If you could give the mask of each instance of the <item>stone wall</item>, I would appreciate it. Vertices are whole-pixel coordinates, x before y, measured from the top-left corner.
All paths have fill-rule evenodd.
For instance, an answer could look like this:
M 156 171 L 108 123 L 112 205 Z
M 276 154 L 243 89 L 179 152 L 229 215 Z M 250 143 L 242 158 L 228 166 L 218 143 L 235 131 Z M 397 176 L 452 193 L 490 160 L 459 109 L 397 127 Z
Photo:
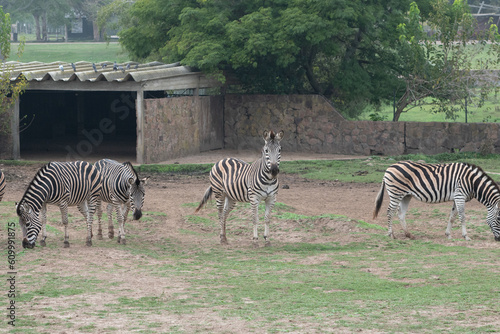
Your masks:
M 232 149 L 260 149 L 263 145 L 262 136 L 263 130 L 285 131 L 284 145 L 285 141 L 287 149 L 293 151 L 307 151 L 314 147 L 314 152 L 328 152 L 337 140 L 337 134 L 332 131 L 336 125 L 344 121 L 343 117 L 322 97 L 315 95 L 225 95 L 224 113 L 225 147 Z
M 211 97 L 185 97 L 158 99 L 148 99 L 144 101 L 144 131 L 145 163 L 155 163 L 170 159 L 194 154 L 211 149 L 219 149 L 223 147 L 222 111 L 223 99 L 220 95 Z
M 433 154 L 446 152 L 467 151 L 500 154 L 500 123 L 438 123 L 346 121 L 325 98 L 313 95 L 224 95 L 226 96 L 168 98 L 164 99 L 145 99 L 144 104 L 144 163 L 154 163 L 215 149 L 249 149 L 259 151 L 263 146 L 262 134 L 264 130 L 269 129 L 276 131 L 284 130 L 285 136 L 282 142 L 283 151 L 325 153 L 356 155 L 397 155 L 410 153 Z M 11 135 L 0 137 L 0 159 L 15 159 L 13 152 L 14 142 Z M 11 122 L 13 128 L 19 126 Z
M 308 95 L 279 96 L 275 95 L 226 95 L 224 112 L 225 122 L 225 147 L 229 149 L 251 149 L 260 150 L 262 143 L 261 132 L 266 129 L 285 130 L 285 136 L 281 144 L 284 151 L 363 155 L 396 155 L 412 153 L 431 154 L 460 151 L 500 153 L 500 123 L 439 123 L 348 121 L 343 118 L 326 99 L 320 96 Z

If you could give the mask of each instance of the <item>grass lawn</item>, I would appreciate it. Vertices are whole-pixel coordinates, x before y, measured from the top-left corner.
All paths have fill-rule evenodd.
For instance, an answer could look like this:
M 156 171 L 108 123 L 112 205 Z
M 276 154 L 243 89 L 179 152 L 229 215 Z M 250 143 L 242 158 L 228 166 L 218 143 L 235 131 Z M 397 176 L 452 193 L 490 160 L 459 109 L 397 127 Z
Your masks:
M 46 248 L 22 249 L 14 202 L 0 202 L 0 244 L 6 250 L 7 240 L 6 227 L 15 224 L 16 326 L 8 329 L 13 333 L 97 332 L 108 333 L 136 332 L 141 333 L 350 333 L 492 333 L 498 331 L 499 297 L 498 277 L 499 251 L 485 222 L 486 211 L 468 210 L 468 228 L 474 241 L 444 239 L 443 224 L 448 215 L 434 207 L 412 208 L 409 222 L 418 239 L 391 239 L 385 235 L 386 227 L 377 223 L 359 220 L 329 212 L 306 215 L 287 203 L 278 202 L 274 210 L 271 231 L 273 247 L 255 249 L 246 246 L 249 228 L 248 219 L 249 204 L 237 206 L 229 218 L 230 247 L 222 247 L 215 242 L 218 236 L 217 209 L 211 204 L 199 214 L 191 214 L 198 202 L 185 202 L 166 211 L 145 211 L 141 221 L 128 220 L 127 225 L 127 246 L 112 240 L 95 240 L 92 248 L 81 244 L 87 228 L 78 215 L 70 216 L 71 248 L 61 248 L 63 233 L 58 210 L 50 207 L 48 217 L 49 241 Z M 319 161 L 283 162 L 283 172 L 300 174 L 310 180 L 340 180 L 350 182 L 379 182 L 385 166 L 400 158 L 425 159 L 430 162 L 453 161 L 470 161 L 498 172 L 498 154 L 482 158 L 475 155 L 449 154 L 433 156 L 412 156 L 350 161 Z M 176 178 L 187 187 L 192 186 L 193 173 L 201 172 L 205 166 L 196 171 L 192 165 L 176 165 L 175 170 L 145 169 L 140 172 L 155 173 L 156 188 L 165 190 L 165 202 L 172 195 L 166 187 L 172 180 L 162 178 L 159 174 L 186 173 L 186 178 Z M 9 278 L 6 269 L 0 276 L 5 282 Z M 171 209 L 183 212 L 180 220 Z
M 131 60 L 128 55 L 117 42 L 107 43 L 95 43 L 91 42 L 81 43 L 73 43 L 26 43 L 24 51 L 20 59 L 16 55 L 18 44 L 12 42 L 11 49 L 11 55 L 9 60 L 13 61 L 17 60 L 23 62 L 29 62 L 36 61 L 49 63 L 57 61 L 66 62 L 88 61 L 89 62 L 116 61 L 119 63 Z
M 458 114 L 456 119 L 447 119 L 444 113 L 433 113 L 430 106 L 425 106 L 412 109 L 406 112 L 402 113 L 399 119 L 400 122 L 465 122 L 465 112 Z M 500 122 L 500 102 L 498 97 L 491 96 L 488 100 L 482 107 L 472 106 L 468 106 L 467 122 L 470 123 L 493 122 Z M 378 115 L 386 121 L 392 121 L 393 115 L 393 105 L 383 105 L 378 111 L 373 107 L 368 107 L 363 114 L 360 115 L 360 120 L 370 120 L 370 114 L 378 112 Z

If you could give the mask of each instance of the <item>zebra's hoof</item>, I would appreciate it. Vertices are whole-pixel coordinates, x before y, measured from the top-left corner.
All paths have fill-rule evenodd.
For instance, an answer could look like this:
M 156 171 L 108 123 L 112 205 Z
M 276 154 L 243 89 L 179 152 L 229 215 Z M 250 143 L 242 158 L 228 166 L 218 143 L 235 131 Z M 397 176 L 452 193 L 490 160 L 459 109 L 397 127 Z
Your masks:
M 120 243 L 123 245 L 126 245 L 126 239 L 124 238 L 122 238 Z
M 64 244 L 64 248 L 69 248 L 70 247 L 70 243 L 67 241 L 65 241 Z
M 92 242 L 93 241 L 90 240 L 86 241 L 86 246 L 90 247 L 91 245 L 92 247 Z
M 121 243 L 122 242 L 121 237 L 122 236 L 118 236 L 117 239 L 117 243 Z
M 227 238 L 225 236 L 221 236 L 220 239 L 220 244 L 223 245 L 228 245 Z
M 40 246 L 43 247 L 47 246 L 46 245 L 46 244 L 45 240 L 41 240 L 40 242 Z
M 108 237 L 109 239 L 113 239 L 114 237 L 114 233 L 108 233 Z

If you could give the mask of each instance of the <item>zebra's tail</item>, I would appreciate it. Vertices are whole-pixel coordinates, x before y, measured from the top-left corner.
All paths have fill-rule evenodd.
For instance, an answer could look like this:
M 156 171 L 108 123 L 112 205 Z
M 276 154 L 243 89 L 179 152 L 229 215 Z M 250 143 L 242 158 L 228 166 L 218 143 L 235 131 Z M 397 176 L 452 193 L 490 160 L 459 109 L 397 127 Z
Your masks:
M 210 198 L 212 194 L 212 186 L 209 186 L 206 191 L 199 205 L 195 211 L 196 214 L 206 203 L 207 203 Z
M 383 200 L 385 188 L 385 182 L 383 181 L 379 192 L 376 199 L 375 203 L 375 207 L 373 215 L 373 219 L 375 219 L 377 216 L 381 207 Z

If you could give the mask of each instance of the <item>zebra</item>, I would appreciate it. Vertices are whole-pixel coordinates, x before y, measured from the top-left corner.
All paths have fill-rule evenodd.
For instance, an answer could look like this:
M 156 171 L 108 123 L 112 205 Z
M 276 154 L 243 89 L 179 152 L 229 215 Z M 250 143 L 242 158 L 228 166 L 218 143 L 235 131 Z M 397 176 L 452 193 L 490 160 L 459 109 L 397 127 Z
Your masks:
M 381 187 L 375 202 L 374 219 L 376 218 L 382 204 L 385 186 L 390 197 L 390 201 L 387 213 L 388 217 L 388 236 L 394 237 L 392 229 L 392 219 L 399 206 L 400 210 L 399 217 L 406 237 L 413 237 L 407 230 L 405 218 L 409 203 L 412 197 L 427 203 L 437 203 L 454 201 L 445 234 L 451 240 L 451 227 L 458 213 L 462 229 L 462 236 L 467 241 L 471 240 L 467 235 L 465 220 L 465 203 L 474 198 L 487 207 L 487 222 L 493 233 L 496 241 L 500 241 L 500 219 L 499 214 L 500 188 L 481 168 L 475 165 L 466 163 L 430 164 L 408 161 L 403 161 L 392 165 L 386 170 Z
M 269 235 L 269 226 L 270 214 L 274 206 L 279 186 L 278 178 L 281 149 L 280 141 L 283 139 L 284 131 L 275 134 L 272 130 L 263 132 L 265 144 L 262 150 L 262 156 L 251 164 L 235 158 L 226 158 L 216 163 L 212 168 L 210 174 L 210 185 L 207 189 L 200 203 L 195 212 L 199 211 L 207 202 L 213 193 L 215 195 L 220 227 L 220 244 L 227 245 L 226 230 L 226 219 L 237 202 L 250 202 L 253 219 L 253 246 L 258 248 L 258 236 L 257 227 L 259 219 L 258 210 L 259 203 L 264 199 L 266 206 L 264 218 L 265 226 L 264 236 L 265 246 L 270 246 Z
M 68 221 L 68 207 L 76 205 L 87 221 L 87 233 L 86 246 L 92 246 L 92 223 L 93 217 L 101 190 L 101 176 L 99 171 L 88 162 L 78 161 L 74 162 L 51 162 L 41 168 L 30 183 L 21 200 L 16 206 L 16 210 L 23 235 L 23 248 L 33 248 L 41 228 L 42 232 L 41 246 L 45 246 L 46 232 L 46 208 L 47 204 L 59 206 L 65 231 L 64 244 L 65 248 L 69 247 L 69 238 L 67 229 Z
M 145 193 L 144 186 L 149 178 L 139 179 L 138 175 L 129 161 L 122 164 L 110 159 L 103 159 L 94 164 L 96 168 L 100 171 L 102 178 L 102 192 L 97 206 L 98 226 L 98 239 L 102 239 L 102 232 L 101 223 L 102 211 L 101 202 L 109 203 L 107 207 L 108 221 L 108 236 L 111 240 L 114 236 L 114 231 L 112 217 L 112 210 L 115 209 L 119 226 L 118 243 L 126 244 L 124 225 L 129 211 L 132 207 L 134 220 L 139 220 L 142 216 L 142 209 L 144 202 L 144 197 Z
M 1 202 L 5 193 L 6 182 L 5 178 L 5 174 L 0 170 L 0 200 Z

